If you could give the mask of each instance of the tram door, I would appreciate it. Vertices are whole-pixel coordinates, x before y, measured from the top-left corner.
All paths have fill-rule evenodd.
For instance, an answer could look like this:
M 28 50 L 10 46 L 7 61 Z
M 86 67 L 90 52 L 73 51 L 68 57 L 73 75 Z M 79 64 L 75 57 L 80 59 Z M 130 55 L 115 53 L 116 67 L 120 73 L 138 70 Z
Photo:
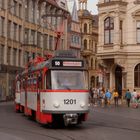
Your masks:
M 119 94 L 120 97 L 122 94 L 122 68 L 118 66 L 117 66 L 115 70 L 115 90 L 116 88 Z

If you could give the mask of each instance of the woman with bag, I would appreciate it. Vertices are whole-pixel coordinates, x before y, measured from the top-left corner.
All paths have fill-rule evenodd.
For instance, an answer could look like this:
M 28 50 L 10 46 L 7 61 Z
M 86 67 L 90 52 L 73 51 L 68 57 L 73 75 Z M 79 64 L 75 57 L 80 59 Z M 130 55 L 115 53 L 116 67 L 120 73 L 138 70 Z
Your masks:
M 116 89 L 113 93 L 114 103 L 115 103 L 115 107 L 118 106 L 118 99 L 119 95 Z

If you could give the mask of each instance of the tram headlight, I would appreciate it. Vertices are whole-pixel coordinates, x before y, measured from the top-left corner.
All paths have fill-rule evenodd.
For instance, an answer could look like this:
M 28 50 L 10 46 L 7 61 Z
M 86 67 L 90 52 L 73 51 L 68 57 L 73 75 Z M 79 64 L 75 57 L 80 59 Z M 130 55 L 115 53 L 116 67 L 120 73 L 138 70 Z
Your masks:
M 60 104 L 58 102 L 54 102 L 53 105 L 55 108 L 59 108 L 60 106 Z
M 83 102 L 80 103 L 81 108 L 84 108 L 86 104 Z

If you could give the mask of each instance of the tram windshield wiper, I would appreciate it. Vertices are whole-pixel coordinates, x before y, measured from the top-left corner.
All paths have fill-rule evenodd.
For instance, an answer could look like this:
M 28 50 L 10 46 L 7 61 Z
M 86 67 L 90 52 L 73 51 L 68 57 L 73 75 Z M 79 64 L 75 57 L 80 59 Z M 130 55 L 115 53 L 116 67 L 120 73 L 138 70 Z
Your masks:
M 70 90 L 72 89 L 68 87 L 69 86 L 63 85 L 64 88 Z

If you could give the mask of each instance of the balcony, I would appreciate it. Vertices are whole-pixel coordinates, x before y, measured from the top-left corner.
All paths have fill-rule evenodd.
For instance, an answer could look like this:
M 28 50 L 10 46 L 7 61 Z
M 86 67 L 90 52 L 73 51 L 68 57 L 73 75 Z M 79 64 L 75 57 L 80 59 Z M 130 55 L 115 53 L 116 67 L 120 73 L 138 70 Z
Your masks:
M 92 55 L 92 51 L 88 49 L 85 49 L 81 51 L 81 55 L 84 57 Z

